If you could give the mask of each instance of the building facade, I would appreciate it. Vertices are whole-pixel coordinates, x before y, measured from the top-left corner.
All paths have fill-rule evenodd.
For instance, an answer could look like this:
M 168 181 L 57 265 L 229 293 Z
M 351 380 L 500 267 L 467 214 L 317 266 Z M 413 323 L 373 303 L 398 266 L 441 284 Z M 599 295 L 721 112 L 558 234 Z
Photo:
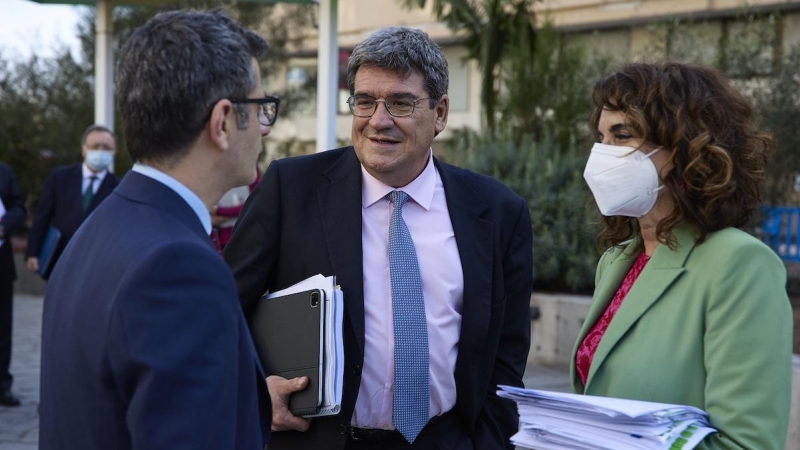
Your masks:
M 726 48 L 734 44 L 757 46 L 757 52 L 763 67 L 763 75 L 768 76 L 772 65 L 781 55 L 800 43 L 800 0 L 749 0 L 746 4 L 738 0 L 544 0 L 536 3 L 532 11 L 539 27 L 549 22 L 560 32 L 565 45 L 582 45 L 593 55 L 605 57 L 616 63 L 632 60 L 670 58 L 725 67 Z M 475 61 L 466 60 L 467 51 L 460 45 L 460 37 L 434 18 L 430 5 L 424 9 L 404 9 L 398 0 L 348 0 L 339 2 L 338 21 L 340 59 L 339 101 L 336 128 L 337 141 L 343 144 L 349 143 L 351 119 L 346 103 L 349 93 L 345 81 L 347 57 L 354 46 L 378 28 L 395 25 L 409 26 L 423 29 L 441 45 L 450 67 L 450 114 L 447 129 L 434 141 L 440 143 L 448 140 L 453 130 L 465 127 L 481 129 L 480 70 Z M 269 148 L 274 149 L 282 143 L 292 142 L 291 154 L 312 152 L 316 136 L 316 108 L 313 99 L 295 107 L 292 116 L 282 118 L 269 137 Z M 268 85 L 281 89 L 303 86 L 316 75 L 316 52 L 318 40 L 316 29 L 297 30 L 303 44 L 294 50 L 283 70 L 273 75 Z

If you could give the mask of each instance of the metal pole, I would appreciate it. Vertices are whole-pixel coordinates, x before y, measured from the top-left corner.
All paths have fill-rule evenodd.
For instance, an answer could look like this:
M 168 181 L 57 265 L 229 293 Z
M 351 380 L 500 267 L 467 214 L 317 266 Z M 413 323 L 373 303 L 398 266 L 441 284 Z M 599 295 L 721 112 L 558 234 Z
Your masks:
M 113 8 L 112 0 L 97 0 L 96 13 L 95 60 L 95 123 L 106 126 L 113 130 L 114 126 L 113 89 L 114 80 L 113 67 L 113 50 L 112 46 L 113 34 L 112 12 Z
M 96 13 L 95 58 L 95 124 L 103 125 L 114 131 L 114 109 L 113 88 L 114 84 L 113 57 L 113 26 L 112 15 L 113 7 L 112 0 L 97 0 Z M 110 172 L 114 173 L 114 160 L 109 167 Z
M 336 123 L 337 109 L 336 104 L 338 93 L 338 0 L 320 0 L 320 13 L 318 59 L 317 110 L 317 140 L 316 151 L 320 152 L 335 148 L 336 144 Z

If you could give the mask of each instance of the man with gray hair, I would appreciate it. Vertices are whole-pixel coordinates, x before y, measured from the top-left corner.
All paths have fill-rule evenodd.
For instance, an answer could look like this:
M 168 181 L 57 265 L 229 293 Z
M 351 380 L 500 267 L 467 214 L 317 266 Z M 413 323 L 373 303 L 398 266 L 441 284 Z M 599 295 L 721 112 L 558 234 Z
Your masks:
M 28 236 L 26 255 L 26 266 L 30 271 L 38 273 L 46 280 L 64 248 L 83 222 L 111 193 L 120 182 L 110 170 L 116 150 L 116 138 L 111 129 L 101 125 L 93 124 L 86 128 L 81 139 L 81 153 L 84 160 L 82 164 L 67 165 L 54 168 L 47 177 L 38 200 L 38 204 Z M 39 257 L 53 228 L 58 231 L 59 237 L 47 261 L 40 261 Z
M 267 379 L 273 404 L 271 450 L 294 449 L 510 449 L 509 437 L 519 428 L 515 404 L 496 396 L 497 384 L 521 386 L 530 342 L 529 300 L 532 288 L 532 230 L 526 202 L 494 179 L 445 164 L 433 156 L 432 141 L 446 126 L 449 108 L 447 63 L 439 47 L 422 31 L 401 27 L 381 29 L 354 48 L 348 67 L 353 146 L 273 162 L 245 205 L 224 256 L 233 269 L 245 315 L 251 314 L 261 293 L 282 289 L 316 274 L 335 275 L 344 293 L 344 389 L 340 414 L 308 420 L 294 416 L 286 409 L 289 395 L 306 387 L 307 378 L 285 379 L 272 375 Z
M 235 281 L 208 236 L 212 226 L 209 211 L 229 188 L 254 182 L 262 138 L 268 134 L 277 116 L 278 99 L 264 96 L 257 58 L 267 50 L 266 41 L 222 12 L 176 11 L 157 15 L 133 33 L 123 45 L 118 65 L 117 93 L 128 150 L 135 164 L 118 187 L 79 228 L 53 271 L 45 296 L 42 333 L 40 449 L 69 449 L 263 449 L 268 440 L 271 413 L 266 383 L 237 296 Z

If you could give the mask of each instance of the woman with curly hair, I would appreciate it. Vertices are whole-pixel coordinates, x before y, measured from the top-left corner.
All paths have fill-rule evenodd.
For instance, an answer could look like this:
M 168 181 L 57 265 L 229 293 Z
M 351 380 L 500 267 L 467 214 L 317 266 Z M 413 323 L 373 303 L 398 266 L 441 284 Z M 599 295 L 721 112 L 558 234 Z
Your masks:
M 574 349 L 571 367 L 573 389 L 579 393 L 695 406 L 706 411 L 718 432 L 708 436 L 698 448 L 783 450 L 790 406 L 792 313 L 785 289 L 786 273 L 784 265 L 772 250 L 742 230 L 759 208 L 761 187 L 773 138 L 758 127 L 752 106 L 719 71 L 703 67 L 676 63 L 630 64 L 595 84 L 592 95 L 596 109 L 590 122 L 598 140 L 590 152 L 584 175 L 603 217 L 605 227 L 597 242 L 608 249 L 598 264 L 593 302 Z

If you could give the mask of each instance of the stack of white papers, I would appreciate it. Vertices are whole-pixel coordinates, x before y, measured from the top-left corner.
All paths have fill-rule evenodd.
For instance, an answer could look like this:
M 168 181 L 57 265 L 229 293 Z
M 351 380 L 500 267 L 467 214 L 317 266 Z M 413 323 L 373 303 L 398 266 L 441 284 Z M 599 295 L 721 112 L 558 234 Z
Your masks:
M 344 312 L 343 293 L 334 276 L 325 276 L 318 274 L 288 288 L 269 294 L 267 299 L 288 295 L 313 289 L 322 289 L 325 293 L 324 303 L 323 350 L 322 390 L 322 401 L 316 414 L 303 415 L 307 418 L 334 415 L 340 413 L 343 387 L 344 357 L 343 340 L 343 316 Z
M 708 414 L 697 408 L 689 406 L 533 390 L 501 385 L 497 395 L 516 401 L 520 417 L 520 431 L 510 438 L 514 445 L 537 450 L 666 450 L 671 449 L 690 450 L 700 443 L 706 435 L 717 431 L 708 424 Z

